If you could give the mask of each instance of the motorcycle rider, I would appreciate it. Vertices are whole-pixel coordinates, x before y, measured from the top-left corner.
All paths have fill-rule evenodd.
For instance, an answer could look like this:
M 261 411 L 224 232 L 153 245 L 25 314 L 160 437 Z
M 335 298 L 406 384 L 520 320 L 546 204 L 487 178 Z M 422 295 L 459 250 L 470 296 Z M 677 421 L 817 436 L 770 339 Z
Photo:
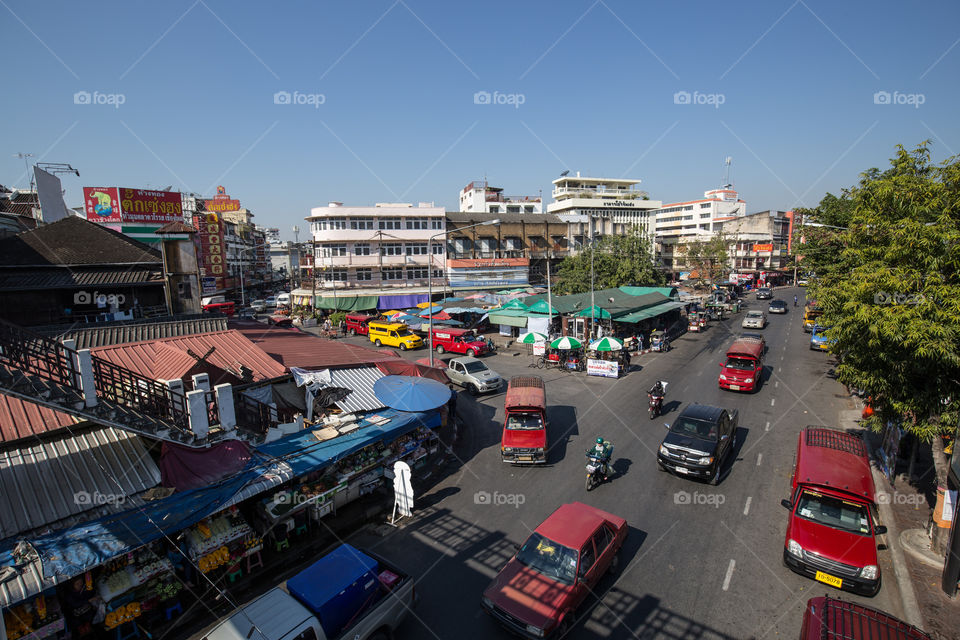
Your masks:
M 662 402 L 665 395 L 665 388 L 663 382 L 658 380 L 648 392 L 648 396 L 652 401 L 656 402 L 658 416 L 662 411 Z
M 796 294 L 794 297 L 794 307 L 797 307 L 798 303 L 798 298 Z
M 602 437 L 597 437 L 595 446 L 587 452 L 587 456 L 594 456 L 598 458 L 601 464 L 601 471 L 604 477 L 604 481 L 609 480 L 610 470 L 609 462 L 612 455 L 613 448 L 613 444 Z

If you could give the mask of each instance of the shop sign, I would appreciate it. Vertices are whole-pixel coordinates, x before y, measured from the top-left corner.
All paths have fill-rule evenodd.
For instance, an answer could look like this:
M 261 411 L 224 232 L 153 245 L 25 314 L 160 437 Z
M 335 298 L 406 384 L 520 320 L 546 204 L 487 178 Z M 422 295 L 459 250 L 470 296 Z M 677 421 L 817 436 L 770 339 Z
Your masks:
M 602 360 L 596 359 L 587 359 L 587 374 L 590 375 L 604 377 L 618 378 L 618 370 L 619 366 L 617 361 Z
M 118 223 L 122 222 L 118 189 L 114 187 L 83 187 L 84 207 L 87 220 L 91 222 L 108 223 Z
M 224 212 L 239 211 L 241 208 L 239 200 L 233 199 L 225 193 L 225 189 L 222 185 L 217 187 L 217 195 L 212 199 L 207 199 L 203 200 L 203 205 L 208 212 L 220 213 Z
M 194 237 L 197 249 L 197 255 L 202 277 L 215 279 L 215 290 L 224 289 L 224 276 L 226 269 L 223 222 L 218 213 L 207 212 L 194 216 L 194 224 L 198 232 Z
M 753 252 L 771 252 L 773 249 L 773 243 L 767 244 L 753 244 Z
M 537 342 L 532 345 L 533 349 L 532 351 L 533 355 L 545 355 L 546 351 L 546 346 L 545 342 Z

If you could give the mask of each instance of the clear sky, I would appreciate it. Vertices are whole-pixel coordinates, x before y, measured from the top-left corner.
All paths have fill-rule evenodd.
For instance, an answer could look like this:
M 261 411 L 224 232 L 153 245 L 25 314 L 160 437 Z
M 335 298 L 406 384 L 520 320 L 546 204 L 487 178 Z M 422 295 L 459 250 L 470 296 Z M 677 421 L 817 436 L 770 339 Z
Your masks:
M 285 238 L 312 208 L 336 199 L 349 205 L 429 201 L 456 211 L 458 193 L 469 181 L 485 178 L 514 195 L 550 194 L 551 181 L 566 169 L 585 175 L 638 178 L 651 197 L 666 202 L 697 198 L 724 181 L 724 158 L 732 157 L 730 177 L 751 211 L 815 205 L 824 194 L 853 184 L 862 170 L 885 165 L 899 142 L 909 148 L 929 137 L 937 161 L 960 152 L 960 4 L 955 0 L 909 2 L 784 0 L 741 2 L 490 1 L 481 3 L 418 0 L 233 2 L 210 0 L 88 2 L 0 0 L 5 85 L 1 105 L 0 184 L 27 186 L 21 153 L 36 154 L 30 161 L 70 162 L 82 177 L 62 176 L 69 207 L 82 204 L 81 186 L 165 187 L 212 196 L 218 183 L 255 213 L 256 223 L 280 227 Z

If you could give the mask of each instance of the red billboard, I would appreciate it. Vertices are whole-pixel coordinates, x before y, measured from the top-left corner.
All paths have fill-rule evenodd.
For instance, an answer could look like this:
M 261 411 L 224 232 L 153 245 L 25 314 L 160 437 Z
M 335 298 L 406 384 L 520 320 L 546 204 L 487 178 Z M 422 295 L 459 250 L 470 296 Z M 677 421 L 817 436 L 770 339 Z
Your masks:
M 153 191 L 126 188 L 119 188 L 123 222 L 157 223 L 164 224 L 176 221 L 183 221 L 181 192 Z
M 92 222 L 113 223 L 121 223 L 120 201 L 117 187 L 83 187 L 84 207 L 87 220 Z
M 224 286 L 224 278 L 226 271 L 226 259 L 224 241 L 224 228 L 222 219 L 216 212 L 199 213 L 194 216 L 194 225 L 198 232 L 194 238 L 197 248 L 197 256 L 202 276 L 215 278 L 216 290 L 222 290 Z
M 227 195 L 223 186 L 217 186 L 217 195 L 212 199 L 208 199 L 203 201 L 205 207 L 207 211 L 216 212 L 220 212 L 239 211 L 241 208 L 239 200 L 232 199 Z

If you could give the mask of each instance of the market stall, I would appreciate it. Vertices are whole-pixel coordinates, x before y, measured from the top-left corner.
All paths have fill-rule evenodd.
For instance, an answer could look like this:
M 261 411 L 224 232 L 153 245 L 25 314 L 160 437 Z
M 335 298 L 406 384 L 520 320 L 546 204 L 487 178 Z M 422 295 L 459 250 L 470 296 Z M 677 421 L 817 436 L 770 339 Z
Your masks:
M 66 634 L 66 628 L 65 621 L 59 600 L 51 589 L 48 593 L 38 595 L 12 608 L 3 611 L 3 623 L 7 640 L 16 640 L 25 639 L 32 640 L 65 638 Z

